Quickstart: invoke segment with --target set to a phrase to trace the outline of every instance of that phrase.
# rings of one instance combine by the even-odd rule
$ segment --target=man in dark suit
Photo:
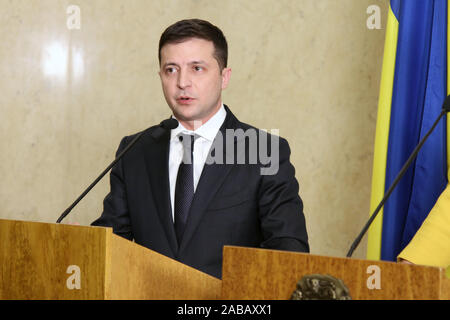
[[[165,98],[179,124],[177,128],[168,131],[155,126],[146,130],[139,140],[117,164],[111,172],[111,190],[104,201],[104,210],[100,218],[94,221],[93,225],[113,227],[114,233],[214,276],[221,278],[222,251],[223,245],[233,245],[309,252],[308,240],[302,202],[298,194],[299,188],[294,169],[289,160],[290,150],[287,141],[240,122],[222,102],[221,93],[227,86],[231,75],[231,69],[227,67],[227,43],[221,31],[207,21],[193,19],[179,21],[166,29],[161,37],[159,45],[160,76]],[[119,154],[135,136],[124,137],[119,147]]]

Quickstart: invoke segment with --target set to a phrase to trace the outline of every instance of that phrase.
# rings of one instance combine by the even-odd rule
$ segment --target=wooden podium
[[[111,228],[6,220],[0,220],[0,299],[154,299],[206,300],[225,299],[250,299],[255,300],[290,299],[298,280],[308,274],[328,274],[342,280],[349,290],[352,299],[450,299],[450,279],[445,278],[444,270],[439,268],[400,264],[388,262],[329,257],[282,251],[228,246],[224,247],[222,280],[213,277],[113,234]],[[379,288],[370,288],[370,277],[378,276]]]
[[[222,299],[239,299],[264,300],[289,299],[296,288],[296,284],[303,276],[313,274],[327,274],[342,280],[349,290],[351,298],[355,300],[432,299],[450,299],[450,280],[445,275],[445,270],[441,268],[401,264],[392,262],[361,260],[350,258],[340,258],[274,250],[260,249],[226,246],[223,253]],[[378,288],[374,287],[375,279],[379,282]]]
[[[0,220],[0,299],[131,299],[219,299],[221,292],[221,281],[197,270],[113,234],[111,228],[95,227],[7,220]],[[76,287],[78,279],[79,289]]]

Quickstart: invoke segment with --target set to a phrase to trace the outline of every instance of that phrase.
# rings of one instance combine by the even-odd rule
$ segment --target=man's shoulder
[[[274,139],[278,139],[282,144],[288,144],[287,140],[281,136],[280,135],[280,129],[263,129],[259,128],[247,123],[239,121],[240,120],[236,119],[236,125],[232,128],[228,128],[228,130],[235,130],[239,133],[240,132],[248,136],[254,133],[254,134],[259,140],[262,136],[263,137],[268,139],[268,143],[270,143],[270,140]]]
[[[227,124],[225,130],[237,130],[246,132],[249,134],[253,132],[254,132],[259,136],[265,134],[266,134],[270,137],[274,136],[282,140],[288,142],[284,138],[279,135],[280,130],[278,129],[261,129],[253,125],[241,121],[233,114],[229,108],[230,107],[226,107],[227,112],[230,113],[230,117],[228,121],[228,126]]]

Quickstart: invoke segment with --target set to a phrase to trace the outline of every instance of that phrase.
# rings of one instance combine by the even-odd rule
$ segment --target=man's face
[[[197,127],[209,120],[219,109],[222,103],[221,98],[221,91],[227,87],[231,73],[231,69],[225,68],[221,71],[218,63],[214,56],[214,44],[210,41],[196,38],[192,38],[180,43],[166,44],[161,49],[161,65],[159,73],[165,98],[172,111],[179,121],[188,129],[194,129],[194,121]]]

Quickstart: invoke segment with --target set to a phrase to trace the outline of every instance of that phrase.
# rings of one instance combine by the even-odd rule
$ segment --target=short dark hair
[[[159,43],[158,55],[160,65],[161,63],[161,49],[166,44],[183,42],[191,38],[197,38],[207,40],[213,42],[214,48],[214,56],[218,63],[221,70],[227,66],[228,50],[228,46],[225,37],[220,29],[207,21],[198,19],[186,19],[177,22],[168,27],[162,34]]]

